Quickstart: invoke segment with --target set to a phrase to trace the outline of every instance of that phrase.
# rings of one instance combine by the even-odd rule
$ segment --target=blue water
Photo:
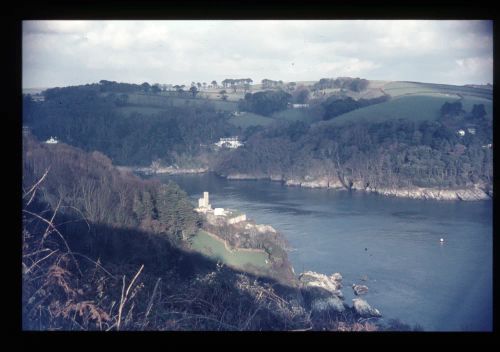
[[[288,255],[297,273],[308,270],[329,274],[340,272],[345,279],[343,293],[348,304],[354,296],[350,287],[352,283],[362,283],[370,288],[365,298],[373,306],[381,311],[385,319],[396,318],[410,325],[418,324],[428,331],[492,331],[492,201],[469,202],[416,200],[393,198],[366,193],[289,187],[270,181],[249,181],[227,180],[212,174],[198,175],[181,175],[162,177],[163,180],[174,179],[194,200],[202,196],[202,191],[209,191],[212,206],[241,210],[258,223],[270,224],[284,234],[293,249]],[[361,281],[366,275],[367,281]]]

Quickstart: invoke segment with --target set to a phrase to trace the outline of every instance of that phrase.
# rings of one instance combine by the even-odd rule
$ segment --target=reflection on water
[[[211,174],[200,175],[181,175],[166,177],[175,181],[195,200],[205,191],[209,191],[213,206],[240,210],[259,223],[267,223],[283,232],[294,250],[288,253],[296,271],[312,270],[328,274],[341,271],[345,281],[344,295],[349,304],[354,296],[350,287],[351,283],[365,283],[369,288],[366,300],[381,311],[385,318],[399,318],[407,323],[421,325],[427,330],[492,330],[492,202],[444,202],[391,198],[360,192],[354,192],[286,187],[278,183],[267,181],[229,181]]]

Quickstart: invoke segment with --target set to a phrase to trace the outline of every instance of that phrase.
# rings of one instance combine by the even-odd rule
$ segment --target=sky
[[[213,79],[219,82],[227,78],[251,78],[257,84],[264,78],[285,81],[316,81],[320,79],[346,76],[378,80],[396,80],[463,85],[493,83],[493,36],[492,21],[396,20],[272,20],[136,21],[45,21],[23,21],[22,88],[42,88],[95,83],[104,80],[132,83],[189,84],[193,81],[210,83]]]

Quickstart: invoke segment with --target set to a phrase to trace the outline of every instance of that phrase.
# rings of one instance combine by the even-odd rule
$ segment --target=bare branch
[[[42,177],[41,176],[40,180],[35,183],[30,189],[30,190],[23,195],[23,199],[37,188],[40,183],[43,182],[43,181],[47,175],[50,169],[50,165],[46,170]],[[28,205],[31,201],[32,197],[28,203]]]

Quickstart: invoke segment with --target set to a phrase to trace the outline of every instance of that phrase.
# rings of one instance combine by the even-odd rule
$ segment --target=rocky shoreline
[[[359,316],[363,318],[380,318],[382,315],[379,310],[372,307],[364,299],[358,298],[352,299],[352,307],[344,301],[344,296],[341,290],[343,287],[342,281],[343,279],[341,273],[335,273],[329,276],[311,271],[307,271],[299,275],[298,279],[301,285],[306,306],[310,308],[312,312],[320,313],[326,311],[333,311],[341,313],[349,309],[353,311]],[[355,285],[352,288],[356,291],[359,286]],[[367,289],[362,293],[366,293],[369,289],[365,286],[361,286]]]
[[[159,167],[155,168],[149,167],[137,167],[119,166],[117,167],[119,170],[123,170],[135,172],[147,175],[165,174],[169,175],[178,174],[194,174],[205,173],[210,170],[207,168],[178,168],[170,166],[166,167]]]
[[[220,175],[231,180],[260,180],[265,179],[282,183],[287,186],[310,188],[323,188],[339,190],[349,190],[362,191],[380,194],[386,196],[390,196],[404,198],[428,200],[449,200],[470,201],[487,200],[493,198],[493,191],[487,191],[484,186],[476,185],[467,188],[449,189],[416,187],[398,188],[376,187],[366,186],[361,182],[353,182],[350,188],[346,187],[339,179],[317,178],[307,177],[304,179],[287,179],[281,175],[249,174],[238,173],[236,174]]]

